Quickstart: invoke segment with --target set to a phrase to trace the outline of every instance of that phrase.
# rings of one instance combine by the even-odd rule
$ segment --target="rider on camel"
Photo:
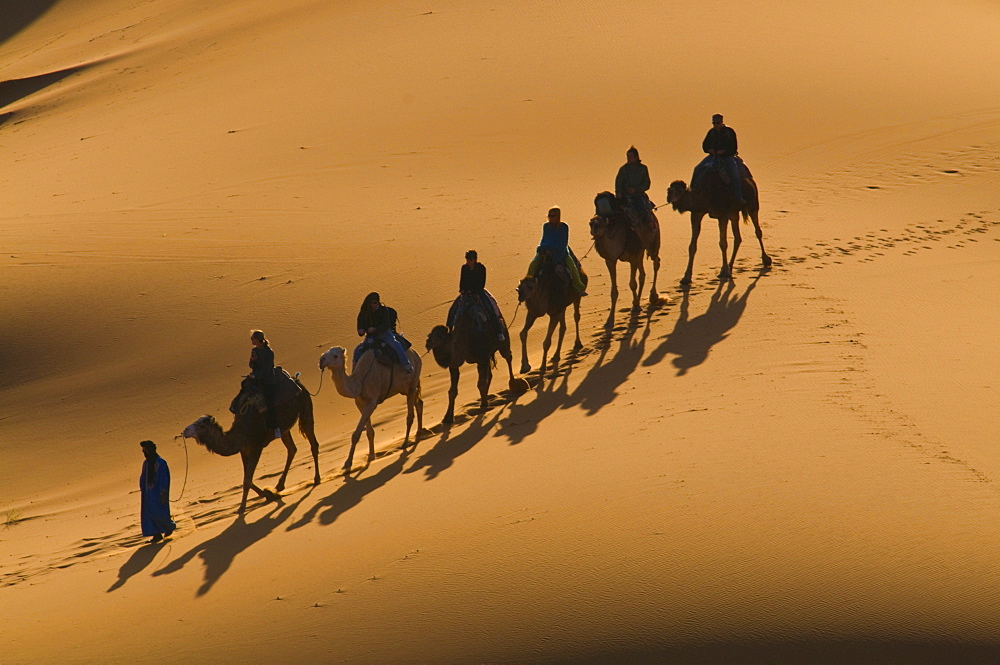
[[[274,354],[264,333],[260,330],[253,330],[250,338],[252,349],[249,364],[251,372],[248,376],[260,390],[264,397],[266,408],[266,424],[269,430],[273,429],[275,438],[280,438],[281,432],[277,424],[277,417],[275,399],[277,388],[277,383],[274,370]]]
[[[586,296],[585,286],[581,279],[578,262],[568,245],[569,233],[569,228],[567,224],[561,221],[561,208],[553,207],[548,211],[547,221],[543,226],[543,233],[535,255],[528,268],[527,277],[533,278],[541,260],[540,253],[544,250],[549,251],[555,264],[564,263],[569,274],[572,286],[580,296]]]
[[[359,336],[365,336],[365,340],[355,348],[352,361],[356,364],[363,353],[371,344],[374,339],[381,342],[394,351],[400,364],[408,373],[412,373],[414,369],[408,358],[399,334],[396,330],[397,314],[393,308],[383,305],[377,292],[371,292],[365,299],[360,309],[357,319],[357,331]]]
[[[648,214],[652,206],[647,194],[651,184],[650,178],[647,166],[641,163],[638,151],[635,146],[631,146],[626,153],[627,161],[618,171],[615,182],[615,193],[618,199],[622,201],[634,226],[645,219],[652,225],[652,217]]]
[[[449,329],[453,329],[457,318],[462,308],[464,297],[471,297],[477,302],[485,315],[490,321],[499,341],[504,342],[506,329],[503,323],[503,318],[495,299],[485,287],[486,281],[486,267],[478,261],[477,250],[471,249],[465,253],[466,262],[461,267],[459,287],[460,295],[453,303],[449,311],[447,322]]]
[[[735,199],[741,206],[746,203],[743,197],[740,171],[740,167],[737,161],[738,145],[736,132],[732,128],[725,125],[721,114],[713,114],[712,119],[712,127],[707,133],[702,145],[703,151],[708,154],[695,169],[692,179],[692,190],[697,188],[705,173],[713,162],[720,163],[725,168],[730,180],[730,188]]]

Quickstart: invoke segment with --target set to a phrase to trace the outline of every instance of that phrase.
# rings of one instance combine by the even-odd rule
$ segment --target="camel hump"
[[[274,373],[276,385],[275,398],[275,405],[279,405],[289,401],[297,397],[303,388],[291,375],[280,366],[274,367]]]
[[[621,211],[621,206],[616,196],[612,193],[608,191],[603,191],[596,195],[594,202],[596,215],[600,217],[607,218],[612,216]]]

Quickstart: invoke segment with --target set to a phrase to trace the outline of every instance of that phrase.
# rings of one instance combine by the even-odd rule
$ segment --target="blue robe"
[[[148,475],[149,460],[144,461],[139,481],[141,500],[141,527],[143,536],[152,536],[158,534],[168,535],[177,527],[170,516],[169,495],[170,476],[167,462],[158,456],[154,462],[154,477],[151,484]]]

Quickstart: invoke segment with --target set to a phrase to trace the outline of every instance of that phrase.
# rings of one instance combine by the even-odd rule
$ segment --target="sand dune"
[[[991,2],[701,3],[389,3],[148,0],[14,2],[0,30],[0,137],[2,168],[0,403],[0,662],[479,662],[890,663],[993,662],[997,659],[997,403],[996,294],[1000,233],[1000,112],[992,84],[1000,10]],[[338,474],[358,412],[317,370],[324,349],[355,344],[354,318],[363,295],[375,289],[400,313],[402,331],[420,348],[456,293],[462,253],[476,247],[513,332],[525,321],[515,294],[550,205],[560,205],[591,280],[581,319],[582,352],[563,352],[557,375],[515,398],[498,372],[489,410],[478,411],[473,368],[462,371],[457,424],[443,427],[449,374],[424,357],[425,438],[403,455],[404,403],[390,399],[375,412],[379,459],[344,478]],[[673,179],[689,179],[711,113],[725,112],[760,187],[769,272],[747,227],[734,281],[719,283],[718,230],[704,224],[691,289],[678,289],[690,242],[688,218],[662,207],[661,301],[603,331],[610,286],[603,262],[588,249],[593,196],[609,187],[629,145],[637,145],[652,174],[655,203]],[[280,502],[252,499],[246,520],[238,520],[240,463],[174,437],[203,412],[228,422],[227,406],[246,367],[251,328],[265,329],[281,364],[314,391],[323,483],[315,487],[304,437]],[[138,527],[139,440],[155,439],[172,469],[176,534],[164,545],[144,546]],[[284,455],[271,445],[258,468],[262,485],[275,484]],[[528,341],[533,366],[539,365],[542,332],[537,324]]]

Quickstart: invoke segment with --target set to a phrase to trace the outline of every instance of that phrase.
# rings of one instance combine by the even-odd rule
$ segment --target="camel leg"
[[[734,266],[738,250],[741,244],[742,240],[739,224],[740,215],[737,211],[730,219],[734,238],[732,255],[729,264],[729,271],[730,275],[734,275]]]
[[[369,455],[369,460],[374,459],[374,432],[370,422],[370,417],[374,410],[377,403],[376,400],[367,401],[360,397],[356,399],[356,403],[361,413],[361,417],[357,427],[351,437],[351,445],[348,456],[343,467],[345,471],[349,471],[352,465],[355,450],[363,430],[368,430],[369,446],[370,450]]]
[[[319,448],[319,443],[316,438],[314,430],[310,426],[308,429],[300,425],[300,430],[306,437],[309,440],[311,452],[314,462],[314,484],[318,485],[321,481],[320,479],[318,458]]]
[[[719,244],[722,255],[722,268],[720,269],[719,280],[726,280],[731,278],[731,273],[728,262],[728,234],[727,229],[729,220],[725,218],[718,220],[720,237]]]
[[[543,379],[548,363],[548,353],[551,346],[552,336],[555,329],[559,322],[558,318],[550,314],[546,334],[543,340],[543,349],[542,358],[539,375]],[[553,364],[558,362],[558,348],[555,355],[552,359]],[[565,323],[563,318],[563,332]],[[562,336],[560,335],[560,345]]]
[[[410,435],[414,418],[414,405],[412,397],[412,391],[407,393],[406,398],[407,404],[406,427],[403,444],[401,450],[405,453],[410,437]]]
[[[276,490],[280,492],[284,490],[285,486],[286,477],[297,450],[290,431],[282,430],[281,439],[286,448],[286,464],[279,480],[276,486]]]
[[[766,252],[763,242],[763,235],[759,220],[759,210],[752,210],[750,213],[750,217],[755,229],[755,233],[760,246],[762,262],[764,267],[769,267],[772,265],[772,261]]]
[[[617,259],[607,259],[606,264],[609,271],[611,283],[611,302],[609,315],[604,327],[608,329],[613,328],[616,305],[618,297],[617,276]]]
[[[492,378],[491,360],[488,360],[478,363],[478,372],[479,374],[477,386],[479,390],[481,399],[480,405],[483,410],[487,409],[489,405],[488,401],[489,389],[491,384]]]
[[[652,261],[653,269],[652,284],[649,299],[650,303],[657,303],[659,299],[656,285],[657,283],[658,272],[660,267],[660,260],[657,247],[656,251],[650,250],[647,253]]]
[[[691,212],[691,224],[692,228],[691,235],[691,240],[689,246],[689,259],[685,274],[681,281],[682,285],[690,284],[692,280],[693,264],[697,248],[697,243],[700,233],[703,214]]]
[[[414,437],[414,447],[416,446],[416,442],[419,441],[423,427],[422,423],[423,407],[423,403],[419,383],[418,383],[414,392],[414,407],[417,419],[417,430]]]
[[[643,263],[642,253],[640,252],[638,260],[632,266],[633,277],[631,286],[633,287],[633,304],[632,311],[637,313],[640,309],[641,294],[643,290],[645,282],[645,269]],[[638,277],[636,284],[636,273]]]
[[[573,349],[574,353],[580,351],[583,347],[579,332],[580,310],[580,301],[578,298],[573,304],[574,310],[575,340]]]
[[[458,392],[458,387],[460,375],[459,367],[451,367],[449,370],[451,378],[450,387],[448,391],[448,405],[446,413],[443,420],[444,424],[452,424],[454,421],[454,408],[455,402]]]
[[[528,357],[526,345],[529,331],[537,317],[529,312],[526,315],[525,320],[525,324],[520,334],[520,338],[522,349],[522,362],[520,370],[520,374],[526,374],[532,369],[528,361]]]
[[[252,489],[260,496],[264,496],[264,492],[253,483],[253,476],[261,453],[261,449],[253,448],[245,448],[240,451],[244,469],[244,475],[242,497],[240,506],[238,510],[238,515],[244,515],[249,490]]]

